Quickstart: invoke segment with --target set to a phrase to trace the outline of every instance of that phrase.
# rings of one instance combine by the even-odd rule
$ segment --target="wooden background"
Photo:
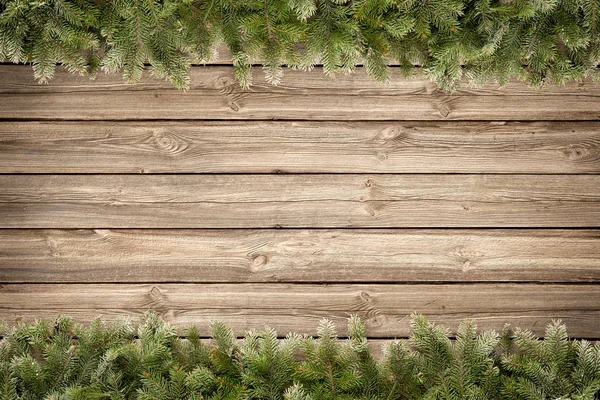
[[[80,321],[123,314],[136,318],[150,308],[177,325],[196,324],[205,336],[211,320],[223,320],[241,336],[246,329],[273,326],[282,335],[290,331],[312,334],[323,316],[338,322],[343,335],[346,317],[358,313],[366,322],[372,338],[407,337],[410,315],[414,311],[453,328],[465,317],[476,318],[482,328],[501,329],[506,321],[541,334],[551,319],[563,319],[573,337],[600,339],[600,88],[588,81],[534,91],[517,82],[475,90],[464,85],[451,96],[424,79],[403,80],[396,71],[387,86],[372,81],[362,70],[330,81],[318,68],[311,72],[287,71],[280,87],[266,84],[258,67],[253,88],[244,92],[235,83],[230,65],[193,67],[191,89],[184,93],[171,88],[169,83],[146,78],[136,86],[123,85],[120,75],[101,75],[94,81],[59,70],[49,86],[35,84],[30,67],[2,64],[0,70],[0,317],[12,323],[67,314]]]

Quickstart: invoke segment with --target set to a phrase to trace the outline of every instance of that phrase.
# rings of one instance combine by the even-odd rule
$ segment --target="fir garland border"
[[[597,64],[600,59],[600,2],[596,0],[0,0],[0,59],[33,64],[34,77],[42,83],[51,79],[57,63],[76,73],[123,72],[124,80],[134,83],[140,79],[148,62],[154,75],[170,80],[178,89],[189,87],[189,65],[209,60],[216,45],[224,41],[231,54],[236,77],[243,87],[251,85],[251,60],[261,59],[268,82],[278,84],[283,72],[282,66],[309,69],[319,63],[327,75],[351,72],[361,61],[369,75],[382,82],[390,76],[389,61],[397,62],[405,75],[410,75],[415,64],[422,66],[426,75],[444,89],[452,91],[463,77],[477,84],[493,81],[504,82],[515,77],[537,86],[549,81],[559,83],[591,76],[597,79],[600,75]]]
[[[448,338],[448,330],[430,323],[421,315],[412,315],[411,323],[413,332],[410,339],[388,343],[380,360],[375,359],[368,346],[364,325],[357,316],[349,319],[347,340],[338,340],[334,325],[325,319],[320,323],[317,338],[289,334],[285,339],[279,339],[274,331],[267,328],[261,332],[249,332],[241,342],[237,340],[231,329],[221,323],[212,324],[212,346],[204,345],[195,328],[186,329],[185,339],[178,336],[176,329],[154,314],[148,312],[137,330],[125,319],[109,324],[96,320],[86,326],[74,324],[69,318],[59,317],[51,326],[43,321],[1,330],[5,337],[0,343],[0,397],[4,400],[49,399],[71,400],[82,399],[162,400],[177,399],[278,399],[286,400],[399,399],[561,399],[596,400],[600,398],[600,341],[594,345],[586,341],[569,340],[565,326],[556,321],[548,325],[545,340],[539,340],[529,331],[506,327],[500,335],[494,331],[478,332],[474,321],[466,320],[459,326],[454,341]]]

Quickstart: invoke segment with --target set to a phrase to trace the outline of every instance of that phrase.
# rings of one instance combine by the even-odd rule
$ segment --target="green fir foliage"
[[[320,323],[317,337],[289,335],[281,340],[273,329],[266,328],[260,332],[248,332],[243,340],[236,338],[231,329],[220,323],[212,324],[212,343],[201,339],[195,327],[184,330],[181,338],[176,329],[154,314],[147,314],[136,330],[128,319],[108,324],[97,320],[86,326],[75,324],[68,318],[60,317],[52,325],[42,321],[31,324],[22,324],[12,329],[0,328],[4,337],[0,343],[0,400],[77,400],[100,399],[121,400],[226,399],[287,400],[466,400],[544,400],[549,399],[600,400],[600,344],[568,339],[565,326],[558,321],[549,325],[544,339],[540,340],[528,331],[506,329],[500,334],[493,331],[479,332],[473,320],[463,321],[452,340],[448,330],[430,323],[421,315],[412,316],[412,337],[407,340],[397,340],[385,345],[381,359],[375,359],[366,337],[365,325],[355,316],[348,321],[348,339],[339,339],[333,324],[325,319]]]
[[[244,88],[251,84],[253,63],[262,64],[266,80],[277,85],[282,78],[284,66],[308,69],[320,64],[327,75],[352,72],[358,65],[364,65],[368,75],[385,82],[396,69],[409,76],[416,65],[421,66],[428,77],[446,90],[455,90],[458,81],[464,78],[477,84],[493,81],[504,83],[511,78],[523,79],[536,87],[549,81],[559,83],[591,76],[597,80],[600,55],[600,0],[0,0],[0,60],[33,64],[35,79],[46,83],[54,74],[56,64],[61,64],[74,73],[121,72],[127,82],[137,83],[146,70],[173,83],[178,88],[189,88],[189,65],[210,61],[218,44],[224,43],[230,51],[236,77]],[[393,63],[401,68],[387,67]]]

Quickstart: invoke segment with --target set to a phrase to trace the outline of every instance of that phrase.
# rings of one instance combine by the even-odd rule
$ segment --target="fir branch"
[[[524,79],[536,86],[552,81],[559,84],[589,76],[596,79],[600,76],[597,66],[600,59],[600,0],[404,0],[103,0],[0,0],[0,60],[32,63],[35,78],[42,83],[52,79],[56,64],[65,65],[70,72],[93,74],[100,68],[108,72],[122,72],[126,82],[136,83],[147,70],[183,89],[189,88],[189,67],[191,63],[208,61],[219,43],[224,42],[231,54],[236,78],[244,88],[252,84],[252,62],[262,62],[266,80],[276,85],[282,79],[284,66],[308,69],[319,63],[327,75],[352,72],[358,64],[363,63],[368,74],[382,82],[390,77],[389,62],[398,62],[404,75],[410,75],[415,64],[422,66],[427,76],[442,88],[451,92],[463,78],[478,85],[492,80],[503,83],[512,78]]]
[[[410,340],[395,341],[387,345],[381,358],[376,360],[368,344],[366,325],[355,316],[349,320],[347,340],[338,340],[334,324],[325,320],[319,325],[317,338],[290,335],[280,340],[272,329],[248,333],[240,343],[228,327],[220,323],[213,323],[213,346],[202,343],[195,328],[186,329],[187,338],[179,337],[174,328],[154,314],[147,314],[136,332],[127,320],[105,325],[97,320],[86,326],[73,324],[69,318],[59,317],[52,325],[44,322],[20,325],[10,330],[0,344],[0,400],[60,399],[181,400],[219,399],[280,400],[347,400],[436,399],[443,400],[488,399],[492,400],[559,399],[595,400],[600,398],[600,344],[570,340],[565,327],[559,321],[549,325],[543,341],[526,331],[505,329],[502,336],[493,331],[478,332],[474,321],[464,321],[455,333],[456,339],[450,341],[447,329],[429,323],[423,316],[412,316],[413,333]]]

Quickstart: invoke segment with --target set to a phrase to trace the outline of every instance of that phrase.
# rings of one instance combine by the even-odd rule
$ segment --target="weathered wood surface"
[[[332,227],[600,227],[600,175],[416,175],[0,175],[0,211],[2,228],[221,228]]]
[[[600,282],[600,232],[596,230],[240,230],[101,230],[0,230],[0,282],[79,282],[83,283],[118,282],[194,282],[199,283],[230,282],[475,282],[479,281]]]
[[[414,312],[426,314],[432,321],[446,324],[454,329],[463,318],[475,318],[482,329],[501,328],[506,321],[524,328],[532,328],[535,333],[542,335],[545,325],[558,317],[568,324],[572,337],[597,337],[600,329],[600,285],[545,285],[523,284],[388,285],[348,284],[329,285],[257,284],[149,284],[145,285],[127,284],[6,284],[0,288],[0,317],[12,323],[18,320],[28,321],[38,318],[51,318],[59,314],[68,314],[78,321],[88,321],[98,315],[110,320],[118,315],[127,315],[137,318],[146,310],[154,310],[176,325],[197,325],[202,335],[207,335],[209,323],[214,320],[220,320],[232,326],[238,335],[249,329],[260,329],[269,324],[280,333],[295,332],[315,334],[318,323],[324,317],[338,323],[343,334],[347,317],[354,313],[364,318],[370,337],[400,337],[409,335],[409,315]]]
[[[455,94],[447,94],[425,79],[402,80],[395,70],[389,84],[376,84],[360,67],[355,74],[331,80],[317,68],[314,72],[287,71],[280,86],[266,84],[260,67],[254,70],[255,85],[245,92],[236,83],[230,66],[193,67],[189,92],[176,91],[170,83],[146,77],[136,87],[124,84],[120,75],[99,75],[96,81],[59,71],[48,86],[35,83],[29,66],[0,65],[0,228],[0,250],[0,318],[31,320],[65,313],[84,323],[99,315],[110,320],[121,314],[138,318],[151,308],[179,326],[196,324],[206,336],[210,320],[221,320],[233,326],[237,334],[271,325],[282,334],[292,331],[314,334],[320,318],[333,318],[344,335],[347,316],[356,313],[366,320],[371,338],[403,337],[409,335],[409,315],[416,311],[453,328],[464,318],[477,318],[482,328],[501,329],[506,321],[541,334],[549,320],[563,318],[574,337],[600,338],[600,104],[600,87],[588,81],[534,90],[514,81],[503,87],[488,85],[478,91],[463,83]]]
[[[119,74],[106,75],[100,74],[94,82],[85,77],[75,76],[60,68],[49,85],[36,84],[29,66],[0,65],[0,119],[77,119],[86,120],[109,119],[114,120],[165,119],[220,119],[349,120],[600,120],[600,87],[589,81],[533,90],[521,82],[513,82],[501,88],[490,84],[478,90],[462,85],[456,93],[449,94],[438,89],[435,84],[421,77],[410,80],[394,75],[388,84],[378,84],[361,69],[348,76],[341,75],[335,80],[328,78],[317,68],[311,72],[287,70],[279,87],[266,83],[260,69],[254,69],[254,84],[250,90],[242,90],[235,80],[231,66],[192,67],[190,90],[184,93],[173,88],[170,83],[146,77],[136,86],[126,85]]]
[[[549,174],[574,173],[600,173],[600,122],[312,122],[260,121],[250,122],[228,121],[148,122],[95,122],[0,122],[0,173],[7,173],[323,173],[526,173]]]

